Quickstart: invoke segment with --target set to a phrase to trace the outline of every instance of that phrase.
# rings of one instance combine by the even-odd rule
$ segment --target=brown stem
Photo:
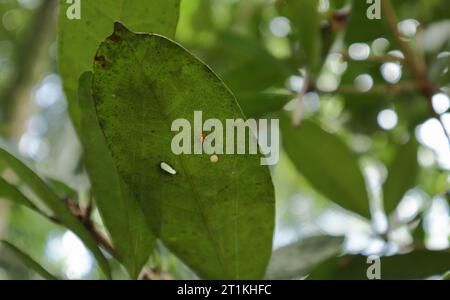
[[[5,123],[9,123],[6,134],[15,137],[21,134],[24,120],[30,114],[28,102],[30,91],[33,84],[45,70],[48,58],[48,48],[52,41],[55,25],[54,26],[55,19],[54,15],[56,11],[57,4],[57,0],[45,0],[37,10],[29,26],[27,37],[22,40],[24,41],[19,43],[19,49],[16,55],[17,72],[10,84],[0,92],[0,103],[4,112]]]
[[[391,4],[390,0],[381,0],[381,6],[384,13],[390,30],[397,43],[405,57],[405,62],[415,76],[418,81],[425,84],[428,80],[425,73],[425,69],[423,65],[419,63],[410,47],[402,38],[397,26],[399,22],[395,11]]]
[[[294,110],[292,116],[292,122],[294,127],[298,127],[300,125],[302,117],[302,105],[303,99],[308,90],[310,85],[309,77],[307,74],[304,76],[304,80],[303,85],[301,89],[298,93]]]
[[[74,216],[80,220],[91,234],[98,244],[112,256],[119,260],[117,252],[113,245],[107,237],[100,231],[96,227],[94,223],[90,217],[92,209],[92,198],[85,210],[81,209],[77,202],[70,199],[64,199],[65,202]],[[144,269],[140,278],[141,280],[164,279],[172,279],[169,273],[161,272],[153,267],[152,269]],[[61,220],[54,216],[49,216],[39,210],[36,210],[41,214],[56,224],[62,225]]]

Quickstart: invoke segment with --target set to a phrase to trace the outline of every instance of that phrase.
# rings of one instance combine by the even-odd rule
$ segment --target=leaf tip
[[[114,24],[114,29],[113,36],[115,35],[119,35],[123,33],[127,33],[130,32],[121,22],[117,21],[115,21]]]

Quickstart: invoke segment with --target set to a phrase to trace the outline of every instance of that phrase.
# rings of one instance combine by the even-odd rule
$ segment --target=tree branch
[[[384,95],[388,94],[390,95],[403,92],[407,92],[420,90],[423,88],[416,82],[401,82],[392,85],[388,84],[381,84],[375,85],[368,91],[362,91],[358,89],[353,86],[341,86],[331,93],[350,94],[377,94]],[[321,93],[328,93],[325,91],[318,91]]]

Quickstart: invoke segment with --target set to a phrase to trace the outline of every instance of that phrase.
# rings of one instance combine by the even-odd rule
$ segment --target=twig
[[[108,238],[103,235],[95,226],[95,225],[90,217],[89,209],[84,212],[82,210],[76,202],[70,199],[64,199],[65,202],[74,216],[80,220],[92,235],[99,245],[103,247],[108,253],[117,258],[117,254],[116,251],[111,243]],[[60,225],[64,223],[61,220],[54,216],[50,216],[45,214],[41,212],[41,214],[45,216],[54,223]]]
[[[421,87],[415,82],[400,82],[394,85],[382,84],[374,85],[370,90],[366,91],[362,91],[358,89],[353,86],[341,86],[331,93],[350,94],[382,94],[384,95],[389,94],[393,94],[412,91],[421,90]],[[327,93],[326,91],[322,91],[318,91],[322,93]]]
[[[98,244],[112,256],[118,260],[119,258],[116,250],[108,238],[101,232],[97,229],[94,223],[90,217],[92,209],[92,198],[85,210],[83,211],[78,204],[78,203],[68,198],[67,197],[64,201],[70,209],[71,213],[83,223],[86,228],[91,234]],[[170,274],[160,271],[156,268],[148,269],[144,268],[140,277],[141,280],[164,279],[172,279]],[[55,224],[62,225],[61,220],[54,216],[50,216],[39,210],[37,211],[46,217]]]

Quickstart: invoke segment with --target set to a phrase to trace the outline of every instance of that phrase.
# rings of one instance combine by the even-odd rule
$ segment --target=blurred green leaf
[[[31,209],[38,211],[38,208],[20,191],[13,185],[9,183],[5,180],[2,178],[0,178],[0,198],[4,198],[14,203],[25,206]]]
[[[205,278],[249,279],[262,277],[270,257],[274,224],[274,193],[268,168],[260,165],[260,155],[219,155],[219,162],[211,163],[209,155],[175,155],[170,148],[174,134],[171,130],[171,121],[183,118],[193,123],[194,111],[202,111],[203,119],[216,118],[225,124],[225,120],[243,118],[242,113],[233,95],[209,68],[180,46],[159,35],[134,34],[116,22],[114,34],[102,43],[96,55],[97,59],[94,67],[93,96],[98,118],[116,167],[124,182],[140,202],[147,220],[165,245],[201,276]],[[195,143],[199,143],[200,136],[195,136]]]
[[[110,269],[107,261],[98,247],[96,242],[90,233],[84,226],[71,212],[62,199],[59,199],[58,197],[53,191],[41,178],[22,162],[18,159],[0,147],[0,160],[7,164],[16,174],[40,199],[44,203],[50,208],[65,226],[76,234],[84,243],[89,250],[93,253],[104,273],[108,276],[110,276]]]
[[[109,35],[113,21],[121,21],[137,32],[151,32],[173,37],[175,33],[178,20],[180,0],[149,1],[145,0],[123,1],[95,0],[97,1],[84,1],[81,5],[81,20],[71,20],[66,15],[67,10],[72,4],[60,0],[58,48],[58,60],[60,73],[63,79],[65,91],[68,99],[70,115],[77,129],[79,129],[80,115],[77,96],[78,80],[83,72],[92,70],[92,62],[97,48],[101,41]]]
[[[32,258],[21,250],[12,244],[8,242],[3,240],[4,241],[0,241],[2,245],[10,251],[26,266],[37,273],[38,274],[43,278],[47,280],[57,280],[58,278],[50,273],[46,270],[38,263]]]
[[[92,73],[85,73],[80,79],[80,88],[78,93],[80,98],[81,124],[81,139],[84,149],[84,158],[92,185],[97,205],[103,221],[110,234],[119,258],[123,262],[131,277],[137,278],[153,249],[155,238],[150,230],[136,199],[132,199],[132,193],[126,189],[118,173],[97,120],[96,114],[91,95],[91,87]]]
[[[442,275],[448,270],[450,261],[450,253],[447,251],[432,251],[422,250],[412,252],[408,254],[385,257],[380,258],[381,279],[386,280],[394,280],[423,279],[435,275]],[[325,262],[317,267],[307,279],[338,280],[362,280],[367,279],[367,270],[373,263],[367,263],[367,256],[354,255],[356,256],[346,256],[338,258],[333,258]]]
[[[310,183],[314,187],[326,197],[344,208],[370,219],[370,214],[369,201],[365,186],[365,181],[358,163],[358,158],[339,137],[324,130],[314,122],[307,120],[302,121],[302,123],[297,129],[293,126],[288,117],[284,116],[280,119],[280,124],[282,131],[282,139],[285,150],[297,168]]]
[[[318,264],[330,258],[339,254],[342,248],[342,244],[345,239],[341,237],[323,236],[315,236],[306,238],[295,243],[281,248],[273,252],[265,278],[270,280],[283,279],[294,279],[304,277]]]
[[[348,4],[353,0],[331,0],[333,1],[329,1],[330,9],[334,10],[338,10],[343,8],[343,7]]]
[[[385,213],[389,215],[394,211],[407,191],[413,188],[416,184],[416,180],[419,170],[418,160],[417,157],[418,145],[414,138],[411,138],[409,142],[399,147],[399,148],[388,168],[388,176],[383,186],[384,204]]]
[[[292,24],[293,36],[297,38],[303,51],[310,74],[315,79],[319,74],[322,66],[321,55],[322,51],[321,32],[321,17],[319,13],[319,0],[277,0],[277,6],[281,14],[289,18]]]

